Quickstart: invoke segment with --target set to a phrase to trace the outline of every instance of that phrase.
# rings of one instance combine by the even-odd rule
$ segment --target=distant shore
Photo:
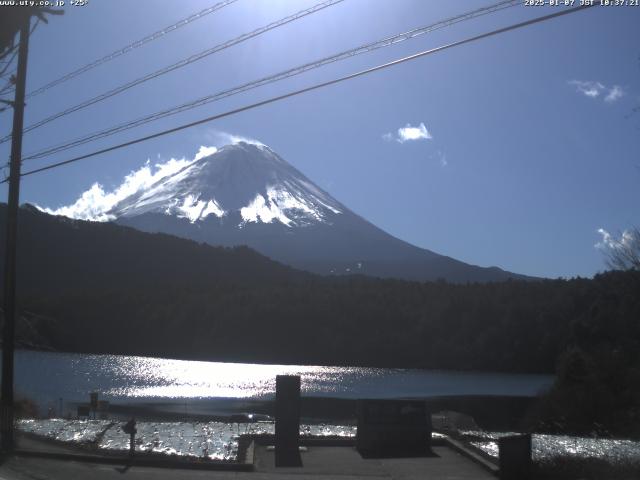
[[[256,399],[246,398],[211,398],[209,399],[171,399],[160,401],[112,402],[109,407],[108,418],[123,419],[134,417],[141,421],[189,421],[252,422],[252,415],[274,417],[275,406],[273,398]],[[536,397],[488,396],[446,396],[423,398],[432,414],[444,411],[460,412],[473,418],[479,427],[488,430],[505,430],[520,429],[529,408],[536,402]],[[355,425],[357,418],[357,400],[327,397],[314,397],[302,396],[301,401],[301,419],[303,423],[333,423],[347,425]]]

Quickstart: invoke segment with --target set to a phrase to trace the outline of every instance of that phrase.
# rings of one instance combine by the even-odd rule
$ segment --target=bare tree
[[[599,230],[603,237],[602,247],[606,257],[606,263],[610,268],[618,270],[640,270],[640,228],[635,227],[623,232],[618,240],[604,230]]]

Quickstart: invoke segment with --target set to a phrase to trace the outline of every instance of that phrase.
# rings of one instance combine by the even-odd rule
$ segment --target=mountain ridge
[[[214,245],[229,246],[246,245],[275,260],[293,267],[324,275],[357,273],[377,277],[424,281],[441,279],[454,282],[499,281],[510,279],[533,279],[494,267],[475,266],[403,241],[384,231],[351,210],[318,186],[266,145],[242,141],[222,147],[212,154],[196,158],[177,170],[119,200],[103,215],[116,223],[152,233],[161,232]]]

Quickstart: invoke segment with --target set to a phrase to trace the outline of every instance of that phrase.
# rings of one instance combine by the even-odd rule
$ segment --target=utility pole
[[[15,447],[14,428],[14,413],[13,409],[14,399],[14,344],[16,313],[16,262],[17,230],[23,125],[27,60],[30,20],[30,16],[26,15],[22,21],[20,32],[16,86],[13,106],[14,110],[12,136],[9,183],[4,273],[4,314],[2,360],[2,374],[0,390],[1,397],[0,406],[0,441],[3,451],[10,451]]]

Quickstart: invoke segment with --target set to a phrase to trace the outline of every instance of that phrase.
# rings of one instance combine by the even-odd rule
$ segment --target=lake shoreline
[[[106,418],[123,420],[134,417],[140,421],[191,422],[211,421],[241,423],[251,423],[253,417],[258,418],[275,416],[275,404],[273,398],[254,399],[250,398],[210,398],[206,399],[160,399],[153,401],[114,401],[110,403]],[[471,418],[481,428],[487,430],[521,430],[529,409],[537,402],[537,397],[511,396],[491,396],[468,395],[456,396],[412,397],[411,400],[422,400],[426,402],[428,411],[434,414],[441,412],[459,412]],[[357,399],[309,396],[302,395],[301,400],[301,422],[310,424],[337,423],[345,425],[355,425],[357,421]],[[69,402],[68,407],[76,407],[82,403]]]
[[[224,355],[220,356],[184,355],[174,356],[156,352],[140,352],[98,351],[77,349],[73,350],[57,349],[49,345],[37,345],[23,342],[19,342],[16,351],[77,355],[90,355],[124,357],[131,357],[152,358],[161,360],[237,364],[274,365],[289,367],[297,366],[312,367],[343,368],[359,368],[397,370],[407,370],[443,372],[466,374],[492,374],[546,376],[555,376],[555,371],[530,370],[526,371],[480,369],[468,368],[448,368],[440,366],[411,364],[393,364],[370,362],[340,362],[320,364],[302,359],[280,362],[272,358],[248,358]]]

